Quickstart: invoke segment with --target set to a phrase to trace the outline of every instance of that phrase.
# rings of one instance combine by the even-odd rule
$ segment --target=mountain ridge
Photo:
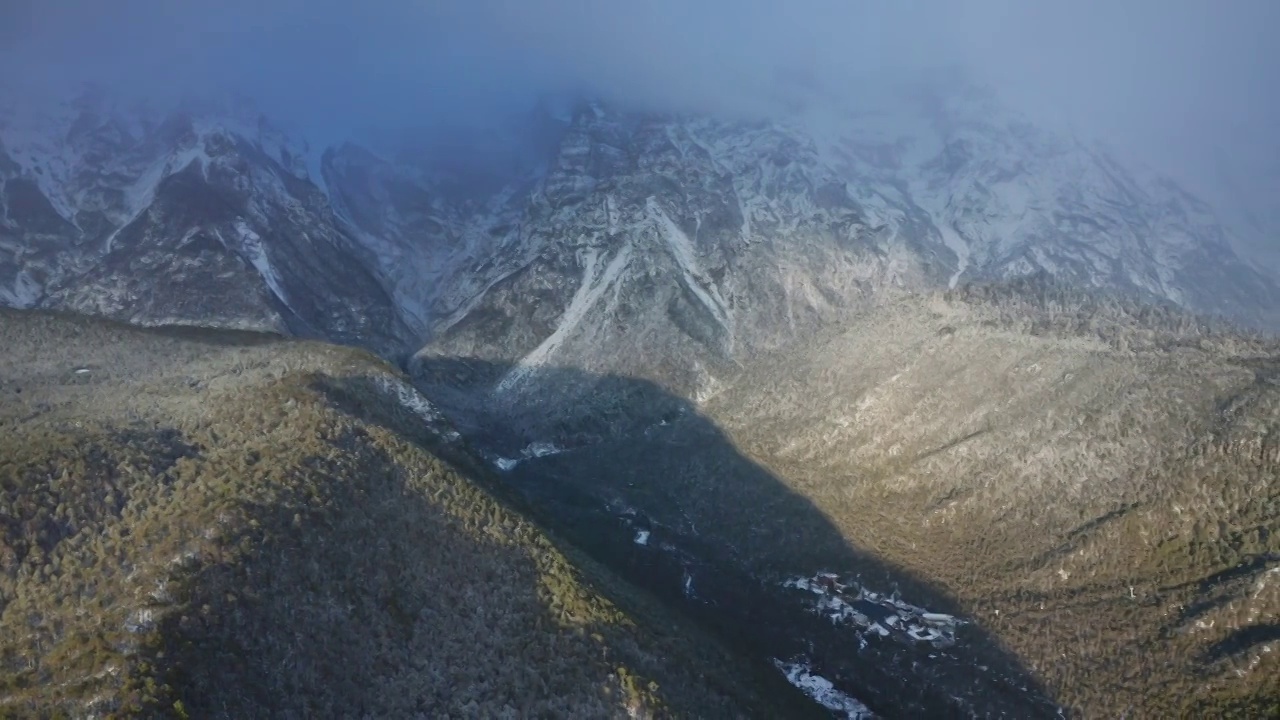
[[[824,717],[765,660],[737,653],[601,566],[553,533],[472,456],[451,423],[394,368],[363,350],[243,331],[135,327],[84,316],[0,309],[5,346],[0,349],[0,507],[0,712],[22,716],[146,717],[582,715],[620,717],[678,717],[705,713],[727,717]]]
[[[624,247],[657,290],[640,291],[634,302],[674,303],[671,321],[653,325],[669,344],[699,343],[698,363],[784,341],[792,332],[883,293],[1046,272],[1080,284],[1167,301],[1255,326],[1277,328],[1280,285],[1236,256],[1212,210],[1171,183],[1138,179],[1103,152],[1037,128],[968,86],[882,108],[827,105],[781,121],[731,121],[624,110],[582,101],[568,117],[542,105],[523,121],[487,127],[434,146],[399,137],[381,144],[391,152],[380,155],[350,143],[320,150],[287,136],[245,103],[188,104],[169,116],[118,107],[92,92],[44,120],[0,119],[0,171],[4,176],[0,303],[73,309],[144,323],[184,322],[267,329],[363,344],[397,357],[473,346],[503,355],[569,340],[555,330],[582,324],[571,288],[590,286]],[[467,336],[467,317],[509,316],[510,292],[545,294],[536,338]],[[176,276],[188,291],[238,298],[237,308],[182,307],[178,288],[151,287]],[[517,276],[535,267],[559,288],[522,288]],[[785,309],[773,315],[751,305],[765,295]],[[198,195],[219,198],[220,206],[193,213]],[[164,256],[199,255],[169,264]]]

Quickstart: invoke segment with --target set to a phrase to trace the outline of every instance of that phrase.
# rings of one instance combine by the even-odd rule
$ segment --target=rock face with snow
[[[1102,150],[1035,128],[967,87],[841,110],[809,111],[776,122],[743,122],[630,112],[586,102],[567,115],[542,110],[516,124],[475,131],[431,148],[402,142],[390,153],[347,144],[314,155],[251,112],[192,110],[162,116],[117,108],[101,98],[85,97],[51,119],[11,114],[0,122],[0,304],[74,309],[140,323],[178,322],[271,329],[362,344],[386,353],[419,350],[415,365],[429,382],[439,358],[474,358],[502,371],[472,378],[496,399],[537,399],[544,369],[560,367],[654,379],[691,397],[709,397],[723,371],[895,292],[1044,272],[1078,284],[1139,295],[1265,327],[1280,327],[1278,284],[1237,257],[1211,209],[1169,183],[1129,173]]]
[[[309,179],[304,152],[261,118],[179,111],[152,122],[147,112],[122,110],[99,98],[85,97],[51,115],[24,118],[14,112],[0,124],[0,300],[16,307],[44,307],[96,314],[145,325],[174,323],[270,330],[364,344],[388,353],[397,352],[409,334],[389,294],[383,288],[368,251],[343,231],[322,191]]]
[[[465,137],[473,146],[450,147],[447,154],[431,148],[392,149],[389,157],[349,142],[324,152],[320,168],[331,204],[350,233],[377,259],[377,269],[419,340],[428,337],[434,325],[486,290],[495,279],[530,261],[515,245],[523,206],[521,200],[534,183],[549,141],[534,134],[530,136]],[[471,153],[472,166],[457,155]]]
[[[591,388],[537,382],[562,367],[655,380],[689,397],[704,399],[717,392],[717,376],[762,350],[776,349],[893,292],[1046,273],[1074,284],[1144,297],[1263,327],[1280,328],[1280,285],[1239,258],[1210,209],[1169,182],[1127,172],[1103,150],[1038,130],[976,92],[959,100],[907,98],[888,112],[809,113],[777,123],[730,123],[708,119],[626,113],[586,104],[569,120],[548,170],[527,194],[513,194],[501,240],[490,240],[490,259],[451,273],[436,297],[451,299],[431,321],[432,336],[416,363],[429,383],[442,357],[483,360],[489,372],[469,374],[450,363],[443,384],[473,381],[506,413],[522,405],[535,413]]]
[[[760,350],[776,347],[891,288],[921,288],[944,282],[950,270],[941,246],[931,246],[924,236],[876,225],[840,176],[819,157],[813,145],[776,126],[617,113],[594,105],[584,105],[572,119],[549,171],[525,201],[518,235],[507,242],[518,251],[503,256],[509,263],[486,290],[438,324],[432,341],[419,356],[423,367],[439,356],[470,357],[511,367],[500,377],[490,379],[498,397],[524,397],[537,388],[541,370],[568,365],[596,373],[651,377],[691,395],[714,393],[716,372]]]
[[[853,112],[836,123],[817,123],[814,129],[826,155],[868,204],[883,210],[889,220],[926,214],[925,234],[948,247],[956,269],[949,282],[1002,279],[1043,272],[1078,285],[1126,292],[1175,303],[1198,312],[1224,316],[1255,326],[1280,327],[1280,292],[1276,283],[1237,256],[1232,242],[1210,207],[1166,179],[1126,169],[1106,149],[1048,132],[1005,110],[983,92],[972,90],[966,95],[929,95],[908,105],[915,113]]]

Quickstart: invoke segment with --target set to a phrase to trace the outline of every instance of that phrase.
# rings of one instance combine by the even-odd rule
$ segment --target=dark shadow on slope
[[[323,379],[313,387],[347,415],[347,422],[318,426],[302,451],[274,461],[285,480],[282,496],[241,504],[247,523],[226,539],[226,549],[197,569],[176,600],[193,611],[168,614],[158,635],[163,644],[144,649],[144,662],[165,669],[154,683],[134,688],[132,709],[143,716],[238,717],[606,717],[620,714],[629,696],[659,702],[679,716],[737,717],[748,703],[757,717],[815,717],[804,698],[777,677],[770,677],[679,628],[587,619],[601,611],[573,589],[580,581],[569,564],[535,560],[532,548],[496,539],[509,529],[508,509],[448,479],[449,468],[435,460],[424,477],[410,478],[406,456],[367,431],[379,424],[434,454],[447,448],[436,437],[370,405],[366,399],[380,395],[375,384]],[[699,679],[698,669],[716,667]]]
[[[783,582],[824,572],[934,613],[957,613],[958,605],[945,591],[851,546],[819,508],[737,450],[732,440],[690,403],[647,381],[560,368],[540,369],[511,392],[492,392],[512,367],[475,359],[435,358],[414,368],[419,388],[453,420],[470,442],[470,452],[488,461],[476,474],[496,476],[566,541],[705,626],[749,656],[808,662],[816,672],[887,717],[1053,717],[1059,712],[1042,686],[988,632],[973,624],[960,624],[953,645],[915,640],[899,625],[883,637],[865,626],[869,623],[892,623],[897,612],[888,606],[841,597],[864,616],[864,623],[834,622],[816,612],[818,598],[836,596],[783,587]]]
[[[1244,656],[1246,651],[1259,649],[1280,639],[1280,623],[1272,623],[1259,624],[1240,628],[1233,631],[1225,638],[1213,644],[1205,653],[1206,662],[1212,663],[1219,662],[1227,658]]]
[[[337,366],[374,375],[353,381],[290,370],[302,357],[296,344],[256,355],[272,372],[247,385],[210,395],[191,390],[181,376],[150,378],[150,391],[213,407],[195,428],[125,421],[72,373],[45,374],[47,367],[107,343],[181,365],[183,356],[203,354],[172,342],[172,332],[138,332],[118,325],[33,314],[0,326],[6,339],[0,379],[30,388],[18,403],[41,403],[57,391],[78,393],[62,421],[0,431],[0,660],[0,717],[80,716],[233,718],[622,717],[628,700],[657,701],[680,717],[814,717],[812,705],[764,663],[746,663],[666,611],[634,624],[585,588],[580,572],[524,521],[439,459],[452,446],[382,388],[388,377],[367,355]],[[207,331],[205,341],[236,345],[259,337]],[[122,376],[140,371],[125,361]]]

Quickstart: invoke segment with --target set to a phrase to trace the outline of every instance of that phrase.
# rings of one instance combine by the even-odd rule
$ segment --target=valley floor
[[[458,383],[476,379],[470,394],[443,400],[476,441],[508,460],[506,477],[552,516],[582,524],[579,541],[613,532],[620,549],[587,545],[613,565],[668,563],[670,570],[651,573],[655,591],[707,622],[754,629],[755,654],[782,651],[761,626],[783,627],[799,646],[780,662],[808,662],[840,690],[888,715],[973,714],[1169,717],[1192,716],[1259,717],[1280,710],[1280,347],[1274,340],[1215,328],[1180,312],[1033,284],[976,287],[902,298],[717,378],[720,390],[700,404],[671,394],[657,382],[550,367],[533,379],[544,388],[523,405],[508,395],[485,401],[485,384],[505,371],[474,358],[440,362]],[[770,619],[741,610],[731,576],[769,588],[791,587]],[[828,627],[817,631],[786,614],[800,600]],[[753,610],[774,606],[774,590],[751,590]],[[557,388],[575,398],[563,413],[553,404]],[[631,557],[666,552],[663,561]]]
[[[1171,312],[1048,288],[976,287],[903,298],[717,377],[718,393],[695,403],[652,381],[542,365],[521,380],[529,395],[496,388],[512,367],[471,358],[426,359],[412,378],[359,350],[258,334],[176,328],[147,330],[78,317],[3,310],[0,428],[0,713],[220,717],[297,715],[825,717],[1055,717],[1262,717],[1280,708],[1280,346]]]

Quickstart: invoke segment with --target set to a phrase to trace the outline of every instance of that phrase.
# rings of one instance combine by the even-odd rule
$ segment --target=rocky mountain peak
[[[308,178],[305,146],[242,107],[230,115],[209,114],[209,109],[186,103],[163,115],[143,116],[93,97],[83,98],[5,124],[0,131],[9,161],[0,183],[5,222],[0,239],[0,296],[11,305],[55,307],[105,315],[142,324],[180,323],[264,329],[364,343],[392,353],[408,334],[377,276],[370,272],[368,252],[339,231],[326,197]]]
[[[516,387],[543,365],[568,364],[666,378],[690,392],[708,383],[709,369],[785,343],[889,293],[1044,273],[1082,285],[1170,302],[1262,326],[1275,326],[1280,297],[1276,282],[1234,255],[1229,234],[1207,206],[1173,184],[1126,168],[1104,150],[1036,127],[976,87],[944,91],[936,87],[887,91],[850,105],[802,103],[791,117],[749,121],[628,110],[593,99],[546,99],[525,116],[421,133],[401,132],[316,152],[242,101],[186,103],[166,115],[123,109],[100,97],[80,98],[41,123],[4,121],[0,136],[5,211],[1,284],[6,304],[70,307],[142,322],[178,320],[270,328],[401,349],[500,359],[519,369],[502,387]],[[151,291],[158,274],[180,278],[172,293],[210,281],[202,296],[231,291],[211,278],[237,278],[237,300],[215,313],[199,304],[176,314],[160,308],[178,299]],[[185,246],[220,257],[169,267]]]

